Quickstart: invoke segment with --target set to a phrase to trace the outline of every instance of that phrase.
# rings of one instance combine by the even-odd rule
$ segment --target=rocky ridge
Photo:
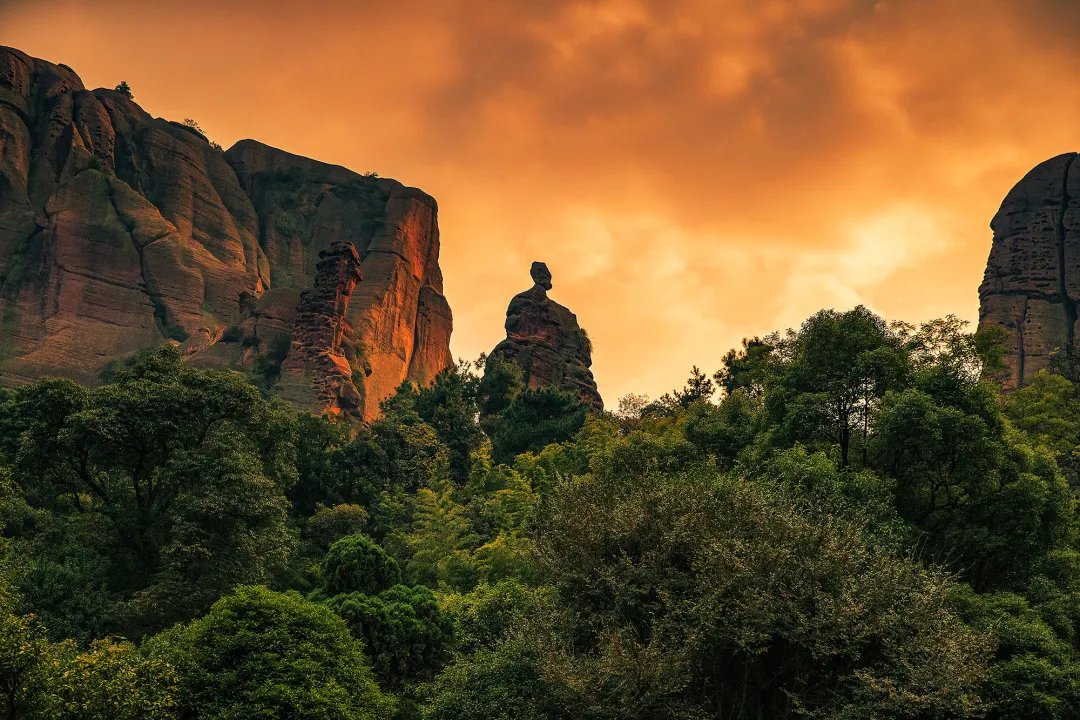
[[[591,343],[586,332],[579,326],[576,315],[546,295],[552,288],[552,275],[543,262],[533,262],[531,269],[533,287],[515,296],[509,303],[505,325],[507,337],[494,348],[490,355],[513,363],[521,369],[524,382],[530,388],[552,387],[574,394],[598,410],[603,410],[603,403],[591,371]]]
[[[73,70],[0,46],[0,384],[20,384],[44,375],[59,375],[93,385],[107,364],[164,341],[178,342],[193,364],[246,371],[281,359],[279,349],[290,345],[302,291],[316,284],[321,253],[336,244],[352,244],[367,281],[353,288],[344,312],[357,350],[350,361],[367,377],[353,412],[373,418],[380,401],[405,379],[425,384],[452,361],[448,347],[453,318],[442,292],[437,205],[429,195],[392,180],[367,176],[244,140],[223,153],[195,129],[148,115],[128,95],[110,90],[87,90]]]
[[[991,223],[993,240],[983,281],[980,287],[980,327],[997,326],[1006,330],[1007,369],[1002,381],[1007,388],[1018,388],[1035,373],[1047,366],[1052,352],[1076,348],[1077,300],[1080,296],[1080,164],[1076,163],[1077,153],[1067,153],[1047,160],[1034,168],[1010,190]]]

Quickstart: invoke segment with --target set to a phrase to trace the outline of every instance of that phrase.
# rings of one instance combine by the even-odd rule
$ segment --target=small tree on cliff
[[[122,94],[132,100],[134,100],[134,96],[132,91],[127,81],[122,81],[117,85],[115,86],[114,90],[119,93]]]

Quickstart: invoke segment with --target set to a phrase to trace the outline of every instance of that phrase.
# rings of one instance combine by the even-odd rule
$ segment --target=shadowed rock
[[[507,336],[490,354],[514,363],[522,370],[524,380],[529,388],[553,387],[576,395],[597,409],[603,409],[603,402],[590,369],[591,363],[591,343],[586,332],[580,327],[574,313],[548,297],[546,292],[552,288],[552,276],[544,262],[533,262],[530,272],[535,286],[514,297],[508,307],[505,325]]]
[[[1009,192],[991,223],[993,240],[983,281],[980,287],[980,326],[998,326],[1007,331],[1007,370],[1002,380],[1005,387],[1018,388],[1035,373],[1047,366],[1051,354],[1056,350],[1075,347],[1077,316],[1076,300],[1080,295],[1080,164],[1075,163],[1076,153],[1067,153],[1048,160],[1035,167]]]
[[[334,414],[342,412],[362,416],[364,411],[363,374],[353,368],[363,360],[346,315],[354,289],[363,278],[360,257],[352,243],[335,243],[320,253],[314,285],[301,294],[289,351],[283,363],[279,383],[275,389],[296,406],[318,408]]]

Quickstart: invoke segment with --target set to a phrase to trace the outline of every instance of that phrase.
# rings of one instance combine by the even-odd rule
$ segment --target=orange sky
[[[511,296],[529,286],[529,262],[544,259],[554,273],[553,297],[574,310],[593,339],[595,376],[610,407],[627,391],[657,396],[681,383],[693,363],[711,371],[742,337],[790,326],[821,307],[846,308],[861,302],[889,317],[917,321],[950,313],[977,319],[977,289],[990,245],[989,221],[1009,187],[1037,162],[1080,146],[1080,3],[1070,0],[609,0],[579,3],[561,0],[232,1],[0,0],[0,43],[75,68],[89,88],[129,81],[141,106],[156,116],[194,119],[223,146],[247,136],[307,156],[394,178],[428,191],[439,200],[446,293],[455,314],[453,353],[471,359],[503,338],[504,311]]]

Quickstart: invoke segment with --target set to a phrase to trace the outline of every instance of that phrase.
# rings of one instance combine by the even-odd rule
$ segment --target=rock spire
[[[552,387],[575,394],[597,409],[603,409],[603,402],[590,369],[592,346],[587,334],[579,325],[575,314],[546,295],[552,287],[552,275],[544,262],[533,262],[530,273],[534,283],[533,287],[515,296],[509,304],[505,326],[507,337],[494,348],[491,355],[514,363],[521,369],[524,380],[529,388]]]

